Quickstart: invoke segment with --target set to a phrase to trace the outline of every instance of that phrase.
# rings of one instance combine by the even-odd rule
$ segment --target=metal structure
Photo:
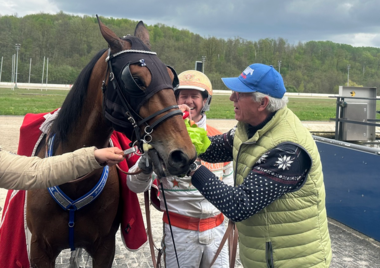
[[[1,57],[1,61],[0,70],[0,83],[1,81],[2,72],[3,62],[3,57]]]
[[[372,87],[348,87],[340,86],[339,91],[339,96],[333,96],[337,98],[336,111],[336,117],[329,120],[336,120],[335,135],[335,139],[343,141],[374,141],[376,138],[375,127],[380,125],[376,123],[376,100],[380,100],[380,98],[376,98],[376,88]]]
[[[380,241],[380,198],[378,168],[380,157],[380,144],[376,139],[375,127],[380,125],[376,123],[376,108],[377,95],[375,87],[358,87],[340,86],[338,96],[333,97],[337,99],[336,106],[336,117],[330,119],[335,121],[335,139],[331,139],[314,136],[322,162],[326,195],[326,206],[327,216],[376,240]]]
[[[41,85],[41,90],[42,92],[43,84],[44,75],[45,65],[45,57],[44,55],[43,62],[42,74]]]
[[[201,61],[195,61],[195,70],[202,72],[203,72],[203,62]]]
[[[206,56],[202,56],[202,61],[203,65],[202,67],[202,71],[204,74],[204,70],[205,64]]]
[[[21,46],[21,44],[15,44],[16,52],[16,62],[15,67],[16,65],[15,70],[15,88],[19,88],[17,86],[17,82],[18,66],[18,52]]]

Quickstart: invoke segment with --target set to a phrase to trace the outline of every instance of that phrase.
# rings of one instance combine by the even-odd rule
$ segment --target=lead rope
[[[167,213],[168,222],[171,234],[173,245],[176,257],[178,268],[180,268],[178,255],[177,254],[176,246],[175,244],[173,232],[168,209],[166,199],[163,185],[161,180],[164,175],[165,174],[159,161],[158,154],[156,150],[154,150],[153,153],[152,161],[153,163],[159,171],[160,174],[157,174],[158,179],[159,179],[162,191],[162,194],[164,199],[165,209]]]
[[[154,150],[153,153],[152,161],[159,171],[160,174],[156,174],[161,186],[163,198],[164,198],[165,209],[167,213],[167,216],[170,230],[174,249],[176,257],[178,268],[180,268],[179,261],[174,239],[170,218],[167,205],[164,189],[161,178],[164,177],[164,172],[161,165],[159,160],[157,151]],[[162,255],[161,249],[159,249],[158,258],[156,263],[155,255],[153,247],[155,247],[154,242],[152,237],[150,217],[149,202],[149,196],[147,196],[147,192],[144,193],[145,204],[147,219],[149,241],[152,260],[154,267],[157,268],[161,267],[160,263],[161,253]],[[153,146],[145,142],[143,145],[144,154],[147,153],[151,149],[153,149]],[[136,151],[131,149],[125,150],[124,153],[127,154],[135,152]],[[126,174],[136,174],[141,172],[141,170],[134,173],[128,173],[119,169],[121,171]],[[147,159],[147,164],[149,163]]]

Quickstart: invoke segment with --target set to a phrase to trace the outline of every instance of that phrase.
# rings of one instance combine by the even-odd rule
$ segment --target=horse
[[[111,133],[116,130],[122,132],[132,141],[131,148],[137,148],[139,153],[147,153],[147,144],[153,148],[148,153],[155,152],[158,156],[161,167],[154,166],[158,173],[164,171],[176,175],[184,174],[197,156],[182,118],[182,112],[178,109],[173,89],[178,83],[174,69],[163,64],[154,52],[150,50],[149,32],[141,21],[137,24],[134,35],[120,38],[98,19],[100,31],[109,48],[101,50],[80,73],[63,103],[59,112],[52,124],[48,135],[41,141],[36,150],[36,155],[42,158],[47,157],[47,151],[51,150],[53,156],[73,151],[84,146],[108,147]],[[111,267],[115,252],[115,235],[120,224],[120,184],[116,168],[112,167],[108,172],[108,178],[100,195],[91,203],[79,210],[75,210],[75,227],[69,228],[71,214],[54,201],[48,189],[31,190],[27,192],[26,222],[31,234],[30,261],[31,267],[54,267],[56,258],[63,249],[72,248],[84,248],[93,259],[93,267]],[[69,183],[59,186],[65,195],[74,200],[84,195],[96,186],[103,171],[99,169],[88,175],[86,179],[73,183]],[[73,240],[68,239],[71,230],[73,235]]]

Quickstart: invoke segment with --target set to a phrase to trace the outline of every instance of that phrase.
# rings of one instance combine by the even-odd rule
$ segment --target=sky
[[[192,0],[188,1],[156,0],[56,0],[0,0],[0,15],[16,15],[20,17],[30,14],[43,13],[55,14],[61,11],[68,14],[79,15],[98,15],[106,17],[123,18],[134,20],[143,20],[146,25],[153,25],[159,23],[179,29],[186,29],[205,38],[211,37],[222,38],[241,38],[253,41],[266,38],[276,39],[281,37],[291,44],[310,41],[329,41],[357,46],[380,47],[380,0],[241,0]]]

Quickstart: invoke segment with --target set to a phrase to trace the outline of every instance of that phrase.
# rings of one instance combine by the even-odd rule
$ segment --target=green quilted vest
[[[282,268],[288,268],[329,267],[332,255],[325,205],[325,192],[321,162],[317,147],[311,135],[292,111],[285,107],[277,112],[273,118],[248,141],[246,124],[239,122],[235,135],[233,152],[235,181],[236,185],[240,185],[247,176],[258,159],[269,150],[284,142],[293,142],[303,147],[308,153],[312,160],[312,165],[304,185],[298,190],[286,194],[253,216],[237,224],[239,235],[240,258],[244,267],[265,268],[269,267]]]

